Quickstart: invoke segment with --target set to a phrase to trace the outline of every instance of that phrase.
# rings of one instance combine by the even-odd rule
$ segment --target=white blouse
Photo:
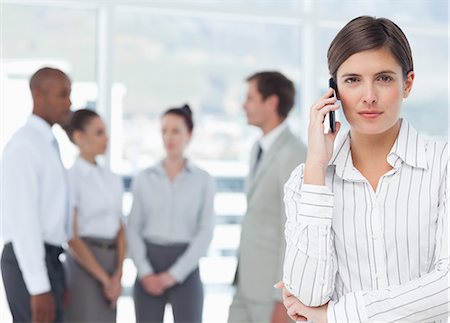
[[[115,238],[122,222],[122,204],[123,186],[121,178],[117,175],[106,169],[91,163],[79,157],[76,161],[74,165],[69,171],[69,182],[72,206],[77,209],[77,219],[78,235],[81,237],[90,237],[110,239]]]

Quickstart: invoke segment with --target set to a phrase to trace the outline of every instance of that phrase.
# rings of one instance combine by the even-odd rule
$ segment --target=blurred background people
[[[70,297],[66,310],[65,320],[72,322],[116,322],[116,302],[121,293],[122,264],[124,259],[126,246],[124,228],[122,221],[122,202],[123,186],[121,178],[117,175],[97,164],[96,157],[105,153],[108,140],[105,124],[96,112],[86,109],[82,109],[74,112],[68,124],[65,129],[70,139],[79,149],[79,155],[69,173],[69,182],[72,205],[72,237],[70,241],[65,266]]]
[[[133,183],[133,204],[128,223],[128,234],[131,256],[138,270],[138,274],[134,288],[134,299],[137,322],[162,322],[166,303],[171,303],[175,322],[193,322],[197,323],[202,321],[203,296],[203,287],[200,279],[198,266],[199,258],[205,254],[211,240],[214,226],[214,211],[213,202],[215,191],[214,180],[208,173],[198,167],[185,157],[185,150],[192,137],[193,128],[192,113],[188,105],[167,110],[162,116],[162,137],[166,155],[162,161],[138,174]]]
[[[71,81],[65,73],[57,69],[44,67],[33,74],[29,83],[33,101],[33,110],[25,125],[15,133],[3,151],[2,160],[2,218],[4,247],[1,259],[1,271],[8,302],[14,322],[46,322],[61,321],[63,316],[63,298],[65,287],[63,267],[58,257],[63,252],[62,245],[68,238],[69,203],[66,171],[61,161],[58,144],[52,132],[52,125],[65,123],[70,115],[71,99]]]
[[[283,200],[284,184],[297,164],[305,160],[306,148],[300,141],[289,129],[286,119],[294,104],[295,94],[294,83],[278,72],[259,72],[247,78],[248,86],[247,97],[244,106],[248,123],[261,129],[263,135],[255,144],[251,153],[250,171],[246,181],[247,209],[242,225],[240,245],[238,255],[238,264],[235,281],[237,288],[230,308],[229,322],[268,322],[277,323],[288,322],[289,318],[283,305],[281,291],[274,290],[273,284],[282,278],[282,269],[285,247],[284,233],[285,215]]]

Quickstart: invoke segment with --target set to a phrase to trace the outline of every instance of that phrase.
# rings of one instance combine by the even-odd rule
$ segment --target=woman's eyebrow
[[[360,74],[352,73],[346,73],[342,75],[341,78],[350,77],[357,77],[361,76]]]
[[[390,70],[383,70],[381,71],[376,73],[373,75],[388,74],[398,74],[394,71]],[[350,77],[360,77],[361,75],[362,74],[352,73],[346,73],[342,75],[341,78]]]
[[[381,71],[375,74],[375,75],[386,74],[398,74],[394,71],[390,70],[385,70]]]

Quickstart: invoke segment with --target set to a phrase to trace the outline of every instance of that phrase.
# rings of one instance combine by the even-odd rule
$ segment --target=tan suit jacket
[[[284,185],[295,167],[306,160],[306,148],[287,127],[264,154],[254,174],[252,172],[256,157],[257,144],[253,147],[250,171],[247,180],[247,211],[242,224],[237,275],[236,277],[239,290],[245,300],[251,302],[261,302],[282,301],[281,291],[274,289],[273,284],[282,279],[282,270],[285,248],[284,228],[286,219],[283,199],[284,193]]]

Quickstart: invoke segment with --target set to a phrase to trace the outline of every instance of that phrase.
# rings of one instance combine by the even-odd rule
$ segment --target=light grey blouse
[[[167,177],[162,161],[157,164],[139,173],[134,180],[133,187],[133,205],[128,219],[127,234],[130,255],[138,270],[138,276],[142,277],[153,273],[153,269],[146,255],[145,241],[156,244],[167,245],[183,243],[187,243],[190,245],[168,271],[178,282],[182,282],[198,265],[199,258],[205,254],[212,238],[215,218],[214,213],[214,201],[215,187],[213,178],[205,171],[187,161],[184,170],[172,181]]]

